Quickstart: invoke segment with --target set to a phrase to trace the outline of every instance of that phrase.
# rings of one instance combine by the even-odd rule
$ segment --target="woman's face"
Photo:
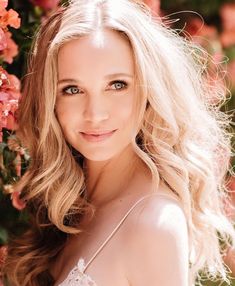
[[[61,47],[58,56],[58,88],[56,106],[56,114],[66,139],[66,140],[88,160],[99,161],[107,160],[118,154],[126,147],[130,144],[132,139],[135,135],[134,122],[134,62],[132,50],[127,40],[117,32],[109,30],[105,30],[72,40]]]

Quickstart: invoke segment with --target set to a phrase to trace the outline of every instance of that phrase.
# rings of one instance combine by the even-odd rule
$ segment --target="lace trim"
[[[78,261],[77,265],[71,270],[67,277],[59,286],[97,286],[97,284],[92,280],[90,276],[85,273],[84,274],[85,266],[85,262],[83,258],[80,258]]]

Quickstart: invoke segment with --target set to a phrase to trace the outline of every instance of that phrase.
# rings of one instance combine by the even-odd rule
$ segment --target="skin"
[[[135,137],[134,114],[134,62],[131,49],[129,43],[115,33],[108,31],[104,33],[99,32],[70,42],[61,48],[58,58],[58,71],[59,75],[58,94],[56,105],[56,112],[67,141],[85,157],[85,168],[87,175],[87,188],[90,199],[97,204],[103,203],[117,195],[120,191],[121,186],[129,179],[131,174],[129,162],[137,158],[131,147],[131,140]],[[97,130],[116,130],[112,137],[102,142],[96,143],[91,143],[84,140],[79,131],[83,132]],[[126,74],[121,76],[115,76],[115,74]],[[74,95],[68,94],[74,91]],[[126,86],[120,82],[125,82]],[[68,81],[65,79],[73,79]]]
[[[136,133],[134,106],[136,93],[134,87],[134,65],[133,52],[127,40],[115,31],[103,30],[66,43],[59,51],[58,60],[58,92],[56,106],[56,114],[67,141],[83,155],[85,159],[84,169],[86,178],[88,198],[96,206],[96,213],[93,220],[88,222],[85,217],[81,224],[84,233],[70,236],[63,250],[52,267],[51,272],[56,281],[55,286],[62,282],[81,257],[85,259],[85,264],[89,260],[125,214],[137,200],[148,194],[152,194],[151,198],[144,199],[130,214],[125,222],[108,243],[88,267],[86,272],[100,286],[141,286],[145,285],[182,286],[187,285],[187,257],[188,253],[187,228],[186,220],[181,207],[170,190],[165,185],[161,184],[157,194],[152,182],[150,172],[143,162],[135,155],[131,143]],[[117,130],[107,140],[100,142],[86,142],[80,132],[94,129],[105,130]],[[124,89],[120,81],[127,83]],[[120,76],[112,74],[128,74]],[[64,79],[73,79],[68,82]]]

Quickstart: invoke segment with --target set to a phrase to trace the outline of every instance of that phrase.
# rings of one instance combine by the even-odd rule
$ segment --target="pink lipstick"
[[[111,137],[116,130],[112,130],[114,131],[99,131],[101,132],[96,131],[92,132],[93,131],[89,132],[80,132],[80,133],[85,140],[89,142],[98,142],[103,141]]]

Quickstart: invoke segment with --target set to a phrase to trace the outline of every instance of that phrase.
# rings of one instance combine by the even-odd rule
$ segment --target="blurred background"
[[[20,195],[14,185],[24,174],[30,161],[30,157],[15,134],[17,127],[16,117],[18,102],[20,98],[20,85],[26,69],[26,61],[34,35],[40,23],[46,19],[54,10],[67,1],[51,0],[0,0],[0,267],[4,260],[9,233],[18,235],[28,227],[28,218],[24,203],[20,199]],[[154,17],[160,17],[169,26],[177,30],[182,37],[186,37],[195,43],[204,46],[211,58],[213,63],[222,66],[222,71],[219,75],[223,77],[219,83],[228,87],[227,100],[221,108],[225,112],[231,115],[231,132],[234,132],[234,115],[233,111],[235,104],[235,1],[217,0],[145,0],[144,2],[150,7]],[[231,201],[235,202],[235,196],[232,191],[235,191],[235,178],[233,174],[235,159],[232,155],[231,160],[231,169],[227,175],[227,185],[231,192]],[[229,265],[235,278],[235,254],[225,257],[225,262]],[[227,215],[235,219],[235,211],[225,204]],[[205,280],[202,285],[210,286],[223,284]],[[211,74],[211,84],[217,84],[218,74],[214,75],[215,82]],[[231,279],[233,286],[235,282]],[[216,102],[216,98],[211,100]]]

